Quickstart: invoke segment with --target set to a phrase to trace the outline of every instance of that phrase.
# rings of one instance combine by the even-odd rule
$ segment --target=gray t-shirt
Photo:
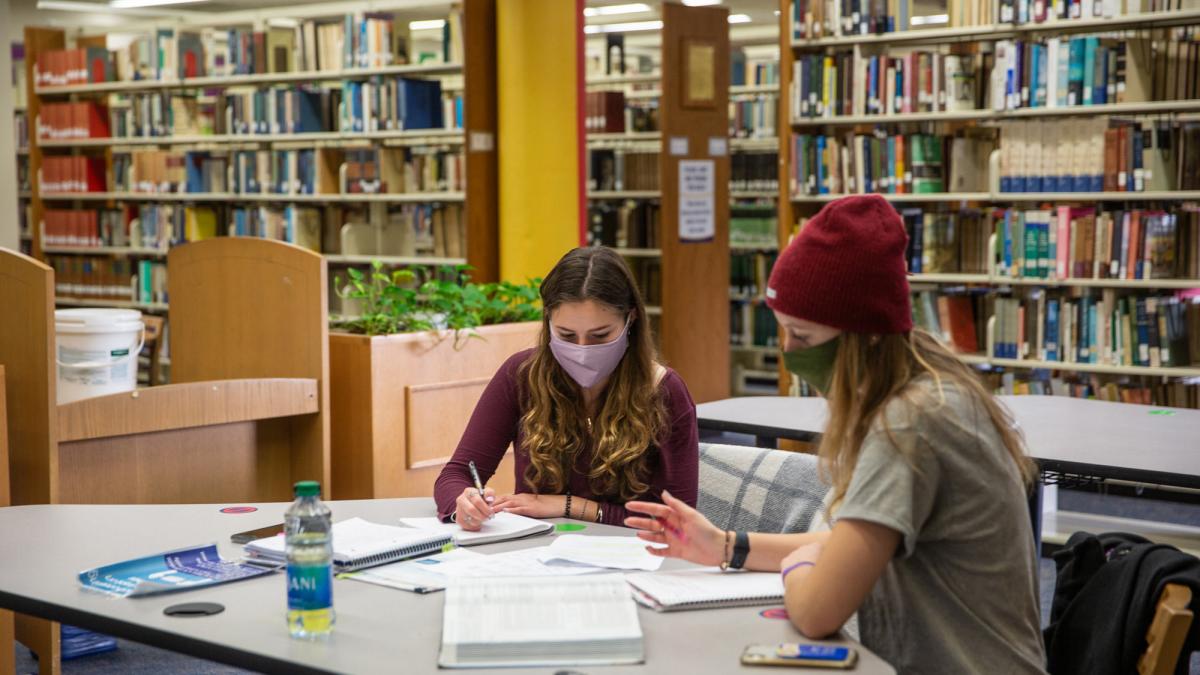
[[[862,643],[904,673],[1044,673],[1044,650],[1040,629],[1036,564],[1027,499],[1017,470],[983,406],[951,384],[943,383],[944,404],[931,377],[920,378],[910,386],[916,406],[899,399],[889,403],[884,413],[891,431],[890,438],[881,421],[875,424],[863,444],[847,493],[833,517],[867,521],[888,527],[902,534],[901,546],[858,612]]]

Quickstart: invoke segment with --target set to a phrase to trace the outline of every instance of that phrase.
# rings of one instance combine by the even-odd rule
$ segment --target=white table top
[[[1200,411],[1054,396],[1000,396],[1001,401],[1009,408],[1025,436],[1030,455],[1037,459],[1043,471],[1058,471],[1134,481],[1143,483],[1200,488]],[[825,399],[814,397],[743,397],[701,404],[697,408],[699,427],[800,440],[813,440],[823,431],[827,418]]]
[[[239,558],[241,548],[230,543],[230,534],[279,523],[288,504],[270,503],[249,514],[221,514],[221,505],[61,505],[0,508],[0,530],[5,538],[0,550],[0,607],[46,617],[133,640],[265,672],[436,673],[444,594],[421,595],[348,580],[335,580],[334,599],[337,621],[332,637],[323,644],[292,640],[287,632],[284,575],[278,574],[197,590],[133,599],[117,599],[82,590],[75,579],[78,572],[92,567],[187,546],[217,542],[224,557]],[[761,607],[664,613],[638,608],[645,639],[646,664],[638,666],[570,669],[590,673],[694,673],[765,672],[740,666],[739,657],[746,644],[794,641],[801,638],[788,621],[760,617]],[[383,523],[395,523],[399,517],[435,515],[430,499],[330,502],[335,521],[356,516]],[[211,617],[173,618],[162,614],[164,607],[183,602],[217,602],[227,607],[223,613]],[[893,669],[859,644],[859,673],[894,673]],[[474,548],[485,553],[549,544],[547,536]],[[628,534],[628,529],[590,524],[582,534]],[[504,673],[553,673],[555,667],[526,670],[504,669]],[[684,568],[690,564],[668,559],[663,569]]]

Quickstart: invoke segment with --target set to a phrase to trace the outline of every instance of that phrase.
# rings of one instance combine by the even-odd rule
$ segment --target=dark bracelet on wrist
[[[747,532],[739,531],[735,533],[733,550],[729,564],[729,568],[736,569],[740,569],[744,566],[750,550],[749,537]]]

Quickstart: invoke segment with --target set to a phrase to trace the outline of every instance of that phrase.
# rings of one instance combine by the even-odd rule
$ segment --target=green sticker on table
[[[560,523],[555,526],[556,532],[577,532],[586,529],[586,525],[578,523]]]
[[[450,552],[456,548],[455,544],[452,542],[448,542],[441,547],[441,552],[444,553]]]
[[[1149,413],[1150,415],[1163,416],[1171,416],[1175,415],[1177,411],[1160,409],[1150,410]]]

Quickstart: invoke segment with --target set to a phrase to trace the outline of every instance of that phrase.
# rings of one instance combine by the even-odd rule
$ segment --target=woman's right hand
[[[718,565],[725,560],[725,533],[709,522],[702,514],[664,490],[662,494],[664,505],[648,502],[630,502],[625,505],[627,510],[644,514],[650,517],[631,516],[624,520],[626,526],[640,530],[637,536],[645,541],[668,545],[664,547],[646,547],[652,554],[665,557],[675,557],[706,566]]]
[[[494,515],[491,505],[495,500],[495,492],[490,488],[485,488],[482,498],[475,487],[468,487],[456,498],[455,522],[465,531],[477,531],[481,529],[483,523]]]

